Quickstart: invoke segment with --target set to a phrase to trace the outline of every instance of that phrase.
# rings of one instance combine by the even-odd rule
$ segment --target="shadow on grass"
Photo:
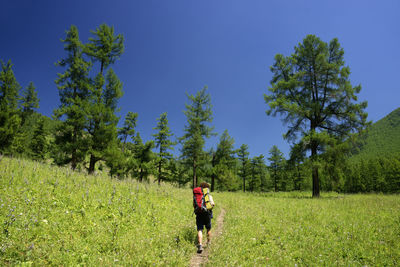
[[[196,245],[197,243],[196,233],[194,227],[190,227],[188,226],[183,229],[183,230],[175,239],[175,240],[178,246],[181,241],[183,241],[192,244]]]

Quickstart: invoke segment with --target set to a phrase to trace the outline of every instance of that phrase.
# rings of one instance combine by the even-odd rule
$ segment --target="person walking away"
[[[215,205],[212,197],[209,193],[210,186],[207,182],[202,182],[199,187],[193,189],[194,197],[193,205],[195,210],[194,211],[196,215],[197,237],[198,241],[197,248],[197,253],[201,253],[203,251],[203,247],[202,242],[204,225],[207,231],[207,245],[211,244],[211,220],[213,217],[212,209]]]

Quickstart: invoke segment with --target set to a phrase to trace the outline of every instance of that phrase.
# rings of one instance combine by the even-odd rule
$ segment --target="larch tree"
[[[278,148],[275,144],[270,150],[269,152],[270,156],[268,159],[270,163],[269,167],[273,182],[274,188],[274,192],[278,192],[280,188],[279,184],[283,181],[281,181],[282,177],[282,173],[284,168],[284,160],[283,154]]]
[[[0,152],[5,152],[9,149],[18,130],[21,120],[18,114],[18,94],[21,87],[17,81],[15,77],[14,73],[12,69],[13,64],[9,60],[6,64],[1,60],[0,81]]]
[[[118,133],[120,144],[118,145],[112,146],[107,149],[105,158],[106,164],[110,169],[110,175],[111,177],[115,175],[119,178],[126,176],[134,169],[136,165],[136,161],[135,156],[133,152],[133,144],[128,142],[127,141],[129,136],[133,141],[135,137],[135,130],[137,122],[138,114],[132,112],[128,112],[125,118],[124,122],[123,127],[119,128]]]
[[[117,109],[117,101],[123,95],[122,88],[122,84],[112,69],[111,68],[107,71],[105,82],[101,74],[97,75],[95,84],[91,95],[88,116],[89,121],[87,125],[87,130],[90,136],[90,146],[89,151],[90,155],[90,159],[88,172],[93,173],[95,169],[95,165],[99,160],[103,160],[106,158],[105,153],[111,146],[117,146],[117,124],[119,120],[115,113]],[[105,83],[105,87],[103,88],[103,83]]]
[[[89,72],[92,64],[83,58],[83,45],[80,40],[78,30],[76,26],[72,25],[66,33],[66,38],[60,42],[64,43],[64,49],[68,56],[55,64],[66,69],[64,73],[59,73],[55,82],[59,90],[60,102],[59,108],[54,111],[54,115],[57,120],[62,121],[58,125],[55,131],[55,144],[56,150],[53,154],[56,163],[61,165],[70,163],[73,170],[80,163],[84,161],[88,149],[87,144],[87,136],[85,129],[87,122],[86,118],[91,85],[89,77]]]
[[[134,149],[135,165],[132,172],[134,177],[136,177],[141,183],[145,179],[147,180],[149,175],[153,173],[153,162],[154,156],[152,150],[154,147],[154,141],[148,141],[144,144],[142,140],[139,133],[137,133],[134,139]]]
[[[23,124],[26,118],[33,113],[35,109],[39,108],[39,98],[38,98],[36,89],[32,81],[29,84],[22,93],[21,102],[22,120],[22,124]]]
[[[158,185],[164,178],[164,174],[163,169],[166,165],[168,160],[172,158],[172,154],[167,151],[173,149],[174,142],[169,138],[173,135],[171,132],[168,123],[167,114],[166,112],[161,114],[157,121],[157,126],[153,129],[159,131],[155,134],[152,135],[155,139],[155,144],[156,148],[159,148],[158,157]]]
[[[234,140],[229,134],[226,129],[221,136],[213,160],[214,173],[216,174],[216,177],[219,184],[218,187],[224,190],[228,189],[231,190],[235,189],[236,179],[236,171],[235,173],[236,165],[235,155],[236,151],[234,149]],[[212,183],[212,187],[214,190],[214,183]]]
[[[205,138],[209,138],[212,134],[213,127],[209,126],[212,121],[211,98],[207,91],[207,87],[205,87],[196,93],[196,95],[187,95],[191,104],[185,104],[186,108],[184,112],[187,118],[187,124],[185,125],[184,134],[180,139],[182,143],[182,158],[185,159],[187,164],[191,166],[193,173],[192,185],[194,189],[197,185],[197,177],[196,172],[204,153],[203,148],[204,148]]]
[[[19,105],[18,114],[20,117],[21,121],[13,140],[11,146],[11,150],[12,154],[29,155],[29,150],[30,144],[32,137],[32,128],[37,124],[37,117],[33,115],[35,109],[39,108],[39,100],[33,82],[30,82],[28,86],[21,91],[21,95],[18,100],[19,100]]]
[[[92,90],[89,117],[88,131],[91,139],[89,152],[90,154],[90,159],[88,172],[92,174],[95,169],[95,163],[104,158],[104,151],[116,143],[117,131],[116,127],[118,120],[115,114],[117,101],[122,95],[122,84],[113,70],[109,66],[113,64],[120,57],[124,50],[123,39],[122,34],[114,35],[114,28],[102,23],[95,31],[91,31],[94,37],[89,38],[89,43],[85,45],[85,53],[91,58],[93,62],[100,62],[100,69],[95,79]],[[108,70],[104,78],[104,73],[107,68]]]
[[[300,139],[305,145],[302,149],[311,151],[313,197],[320,197],[320,184],[318,170],[319,154],[334,140],[343,140],[352,133],[363,128],[366,123],[367,114],[363,111],[368,106],[366,102],[357,103],[357,94],[361,91],[361,86],[352,86],[349,79],[350,69],[344,62],[344,51],[335,37],[327,44],[314,35],[307,35],[302,42],[297,45],[293,54],[287,57],[280,54],[275,55],[275,61],[271,68],[273,76],[269,90],[269,95],[265,94],[264,98],[269,107],[266,115],[275,115],[280,114],[283,118],[284,123],[288,125],[288,130],[284,137],[291,142]]]
[[[47,148],[48,150],[48,145],[46,137],[46,132],[44,122],[44,118],[43,120],[42,118],[38,120],[33,133],[32,139],[30,145],[31,157],[34,159],[39,160],[43,160],[46,158]]]
[[[240,162],[241,166],[239,173],[239,174],[243,181],[243,192],[247,191],[246,190],[246,179],[248,175],[249,162],[249,158],[248,145],[244,144],[242,144],[237,152],[237,155]]]
[[[124,38],[122,34],[114,35],[114,27],[110,27],[105,24],[101,24],[96,30],[91,32],[95,37],[89,38],[89,43],[85,47],[85,53],[95,61],[100,62],[100,74],[103,74],[103,72],[107,67],[115,62],[121,55],[124,51]]]
[[[137,123],[138,113],[134,113],[129,111],[126,116],[125,119],[123,126],[123,127],[120,128],[118,132],[120,139],[122,143],[122,152],[126,151],[125,150],[126,143],[129,136],[133,139],[135,135],[135,130]]]
[[[250,174],[249,189],[251,192],[256,191],[260,191],[264,188],[262,188],[264,178],[264,165],[265,167],[264,159],[264,155],[261,154],[261,155],[253,157],[250,161]]]

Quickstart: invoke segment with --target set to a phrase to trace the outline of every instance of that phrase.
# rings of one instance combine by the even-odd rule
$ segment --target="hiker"
[[[197,235],[198,241],[197,248],[197,252],[200,253],[203,251],[202,242],[203,233],[202,232],[205,226],[207,230],[207,245],[209,245],[211,241],[211,220],[213,217],[212,209],[215,204],[212,197],[209,193],[209,189],[210,187],[208,183],[202,182],[199,187],[193,189],[194,197],[193,205],[195,209],[197,230]]]

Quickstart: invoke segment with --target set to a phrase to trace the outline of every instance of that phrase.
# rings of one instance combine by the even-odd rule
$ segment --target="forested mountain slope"
[[[373,124],[369,127],[364,143],[360,149],[359,153],[355,154],[352,159],[360,159],[362,158],[367,159],[372,158],[378,156],[387,156],[393,154],[400,154],[400,107],[390,113],[385,117]]]

